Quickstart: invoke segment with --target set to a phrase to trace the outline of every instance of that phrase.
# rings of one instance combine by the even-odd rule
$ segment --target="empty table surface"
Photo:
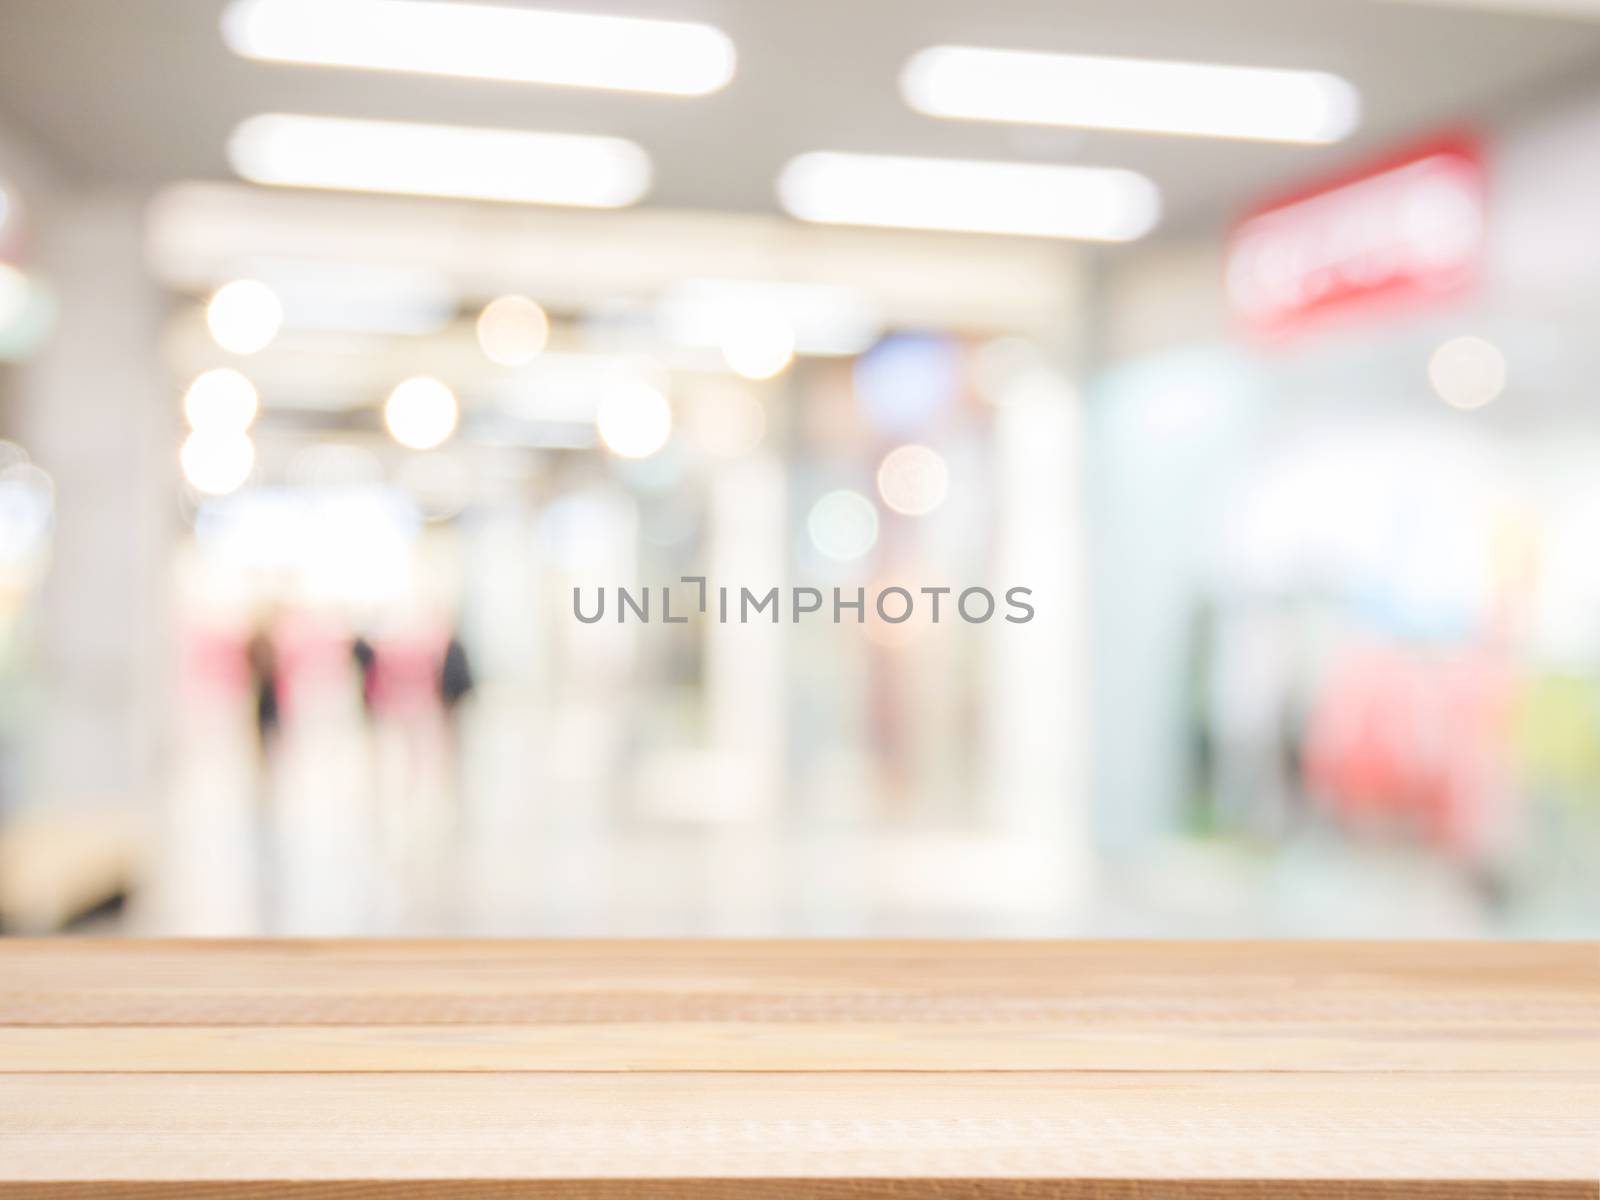
[[[1592,943],[557,941],[152,942],[0,940],[0,1195],[172,1196],[939,1197],[1600,1196],[1600,946]]]

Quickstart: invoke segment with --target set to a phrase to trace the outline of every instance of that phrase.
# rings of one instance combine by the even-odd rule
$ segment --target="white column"
[[[1041,366],[1011,388],[995,412],[996,493],[994,568],[1000,609],[986,633],[992,640],[985,702],[990,818],[998,832],[1045,849],[1040,868],[1049,878],[1034,881],[1058,913],[1073,909],[1091,892],[1094,860],[1089,766],[1087,618],[1087,549],[1081,496],[1081,400],[1064,374]],[[1034,617],[1026,623],[1008,624],[1004,588],[1030,587]]]
[[[13,399],[19,440],[54,480],[56,509],[51,566],[44,587],[36,647],[43,708],[30,766],[30,792],[42,802],[145,802],[157,793],[175,657],[169,633],[171,554],[179,518],[176,505],[178,420],[174,384],[163,371],[158,344],[162,299],[143,262],[143,204],[133,195],[63,196],[36,220],[36,266],[57,292],[60,317],[51,339],[23,373]]]

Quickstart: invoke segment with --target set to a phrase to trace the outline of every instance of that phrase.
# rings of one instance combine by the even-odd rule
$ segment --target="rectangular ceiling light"
[[[812,222],[1110,241],[1130,241],[1151,230],[1159,216],[1159,192],[1148,179],[1131,171],[1108,168],[814,152],[789,160],[778,182],[780,201],[791,215]]]
[[[230,164],[242,178],[261,184],[605,208],[623,207],[638,200],[650,186],[651,166],[647,153],[631,141],[607,137],[264,113],[245,120],[231,134],[227,147]]]
[[[914,54],[901,73],[902,94],[911,107],[930,116],[1142,132],[1315,144],[1337,142],[1355,130],[1360,114],[1359,95],[1344,78],[1320,72],[944,46],[935,46]]]
[[[699,95],[717,91],[733,77],[736,55],[732,41],[719,29],[699,23],[605,16],[430,0],[234,0],[222,14],[222,34],[227,45],[240,56],[269,61],[402,71],[497,80],[680,95]]]

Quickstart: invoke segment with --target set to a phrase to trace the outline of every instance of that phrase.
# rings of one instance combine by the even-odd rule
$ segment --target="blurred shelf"
[[[0,941],[0,1195],[908,1196],[1600,1196],[1600,946],[1593,943],[716,942],[582,941],[120,942]]]

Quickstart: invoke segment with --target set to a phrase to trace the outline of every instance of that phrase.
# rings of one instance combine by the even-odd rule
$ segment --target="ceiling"
[[[657,163],[650,205],[749,211],[774,211],[773,180],[785,159],[805,150],[829,149],[1118,165],[1142,170],[1156,180],[1167,199],[1168,230],[1224,220],[1253,198],[1386,142],[1451,120],[1500,118],[1550,92],[1600,75],[1600,24],[1518,12],[1353,0],[643,0],[550,0],[548,7],[706,20],[726,29],[739,47],[738,74],[725,90],[703,98],[669,98],[250,62],[231,56],[217,35],[220,0],[3,0],[0,4],[0,123],[33,142],[70,181],[142,186],[182,179],[228,178],[222,147],[234,123],[259,111],[303,112],[623,135],[643,143]],[[1357,137],[1338,147],[1316,148],[936,121],[909,111],[896,92],[898,68],[914,49],[941,42],[1325,69],[1346,75],[1363,93],[1367,118]]]

